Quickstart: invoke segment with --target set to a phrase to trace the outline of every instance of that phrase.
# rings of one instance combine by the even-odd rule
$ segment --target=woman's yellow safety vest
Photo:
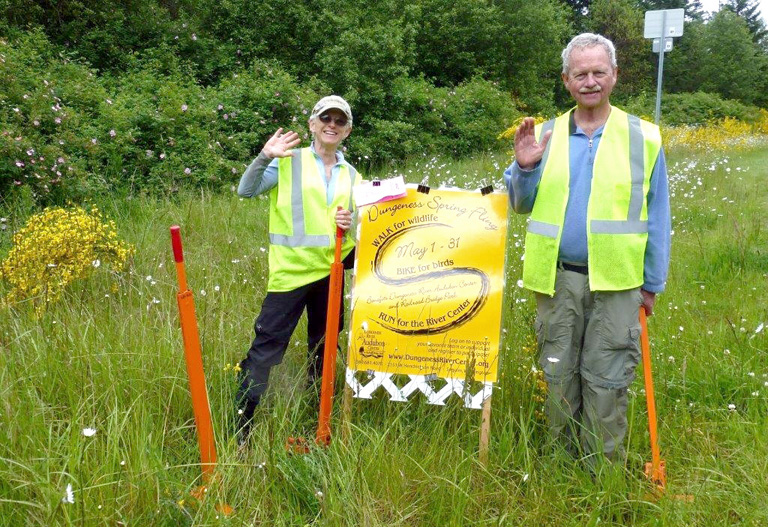
[[[647,201],[651,175],[661,147],[659,127],[611,106],[611,112],[604,128],[595,157],[587,215],[588,270],[590,291],[615,291],[635,288],[643,284],[644,257],[648,234]],[[539,140],[548,129],[553,132],[542,159],[543,170],[526,235],[523,280],[525,288],[554,296],[557,262],[563,225],[569,192],[569,138],[570,134],[569,125],[571,111],[536,127]]]
[[[334,257],[336,228],[335,217],[338,206],[353,211],[352,187],[359,181],[359,173],[348,164],[341,164],[332,203],[327,203],[325,176],[319,173],[314,154],[309,147],[294,151],[293,157],[281,158],[278,163],[278,183],[270,192],[269,240],[269,270],[268,291],[273,292],[289,291],[329,276]],[[348,255],[354,246],[353,237],[346,235],[342,247],[342,258]]]

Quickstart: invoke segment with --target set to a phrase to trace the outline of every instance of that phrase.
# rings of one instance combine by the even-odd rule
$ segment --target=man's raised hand
[[[516,131],[514,139],[515,158],[520,168],[527,170],[532,169],[542,158],[548,142],[552,134],[551,130],[545,133],[542,138],[541,142],[537,142],[535,136],[535,123],[532,117],[526,117]]]
[[[300,140],[299,136],[296,132],[290,131],[283,133],[283,128],[279,128],[271,138],[267,141],[262,150],[265,155],[270,158],[280,158],[292,156],[292,149],[300,144]]]

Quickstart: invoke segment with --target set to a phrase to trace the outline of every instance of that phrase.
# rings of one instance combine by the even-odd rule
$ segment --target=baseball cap
[[[343,112],[351,124],[353,118],[350,106],[342,97],[335,95],[330,95],[319,100],[314,107],[311,114],[310,119],[316,118],[321,114],[331,109],[337,109]]]

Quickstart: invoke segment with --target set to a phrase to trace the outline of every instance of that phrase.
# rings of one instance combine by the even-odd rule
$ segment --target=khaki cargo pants
[[[638,318],[642,297],[639,289],[614,292],[590,292],[587,276],[576,272],[557,269],[555,297],[537,293],[537,316],[536,325],[541,365],[548,383],[546,410],[551,437],[563,443],[570,452],[576,455],[580,443],[583,454],[587,455],[602,452],[608,460],[620,460],[624,455],[622,443],[627,431],[627,388],[634,379],[636,367],[641,357],[639,339],[641,329]]]

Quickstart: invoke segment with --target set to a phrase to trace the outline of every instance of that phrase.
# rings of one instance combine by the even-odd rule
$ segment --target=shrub
[[[512,99],[492,82],[477,78],[453,88],[436,88],[424,79],[401,78],[394,83],[395,90],[392,95],[391,112],[387,113],[387,118],[369,118],[364,124],[363,133],[354,133],[349,142],[353,161],[367,161],[376,165],[396,163],[415,155],[447,154],[455,158],[496,148],[500,144],[497,135],[507,128],[518,114]]]
[[[738,101],[725,99],[716,94],[700,92],[693,93],[662,94],[661,119],[663,123],[670,126],[681,125],[700,125],[712,121],[717,121],[727,118],[733,118],[748,122],[754,121],[757,113],[757,108],[742,103]],[[655,111],[655,96],[645,95],[631,99],[625,107],[629,112],[652,119]]]
[[[58,204],[121,188],[150,193],[165,193],[183,187],[220,187],[235,182],[246,165],[278,126],[290,127],[304,133],[309,111],[317,98],[314,90],[300,85],[278,65],[259,61],[249,70],[232,76],[216,87],[202,88],[176,64],[162,61],[151,53],[136,61],[132,70],[117,78],[99,77],[87,67],[56,56],[51,50],[50,42],[39,32],[33,32],[11,44],[0,42],[0,78],[7,89],[0,93],[0,156],[7,162],[0,164],[0,194],[7,197],[15,187],[31,188],[34,199],[42,205]]]
[[[0,156],[5,162],[0,165],[0,194],[6,195],[12,187],[27,185],[38,202],[54,202],[83,193],[88,175],[87,159],[94,145],[89,141],[93,136],[93,122],[97,116],[97,109],[106,97],[106,92],[92,72],[85,66],[63,59],[53,57],[50,44],[40,32],[30,32],[11,45],[0,39],[0,82],[4,88],[0,94],[0,124],[3,130],[0,136]]]
[[[93,207],[90,211],[79,208],[65,209],[56,207],[47,209],[30,217],[25,226],[14,235],[12,248],[0,267],[0,277],[12,286],[5,299],[11,304],[28,300],[33,302],[36,314],[41,315],[48,305],[58,299],[70,283],[88,276],[98,268],[110,266],[114,271],[121,271],[134,251],[132,246],[118,239],[114,221],[105,222],[99,210]]]
[[[671,147],[680,146],[696,150],[734,150],[747,148],[765,142],[765,137],[761,135],[760,129],[755,125],[729,117],[717,121],[713,121],[704,125],[684,125],[672,127],[662,126],[662,135],[666,146]]]
[[[509,94],[502,92],[495,83],[477,78],[458,86],[455,90],[448,91],[443,103],[443,112],[446,123],[446,132],[449,142],[450,152],[455,158],[495,148],[499,145],[497,136],[510,125],[519,114]]]

